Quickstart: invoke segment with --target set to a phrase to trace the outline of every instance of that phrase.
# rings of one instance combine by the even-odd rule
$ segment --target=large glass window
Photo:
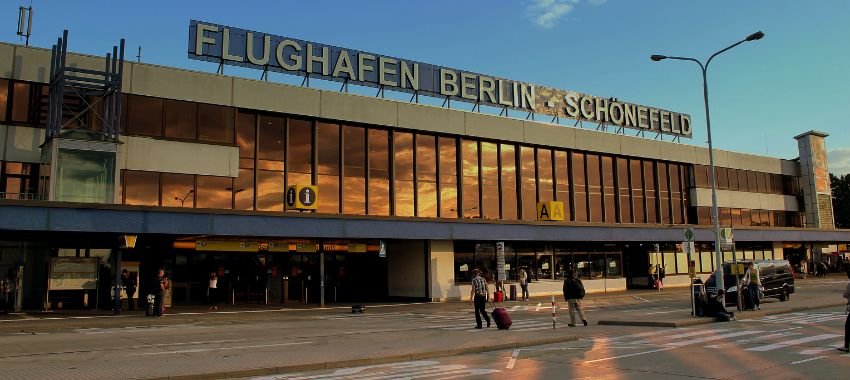
[[[196,176],[197,187],[196,194],[196,207],[200,208],[219,209],[230,209],[232,204],[233,188],[233,179],[229,177],[205,176]]]
[[[684,173],[680,164],[669,164],[669,175],[671,194],[671,198],[672,208],[671,212],[672,218],[672,223],[679,224],[684,224],[685,222],[682,203],[683,203],[683,198],[682,196],[683,192],[682,185],[683,181],[680,175]]]
[[[286,119],[282,117],[260,114],[259,119],[257,149],[257,167],[261,169],[267,170],[284,171],[286,139]],[[247,144],[249,135],[252,131],[248,128],[244,126],[240,126],[240,142],[245,138],[246,144],[245,151],[249,148]],[[308,149],[299,149],[299,153],[304,153],[309,152],[309,146],[310,140],[308,135],[306,141],[308,145]],[[305,139],[301,138],[298,142],[305,143]],[[243,149],[241,143],[240,145],[240,153]],[[251,120],[246,120],[247,125]]]
[[[695,187],[705,188],[710,187],[709,168],[708,166],[700,165],[694,165],[693,167],[695,183]]]
[[[672,224],[673,222],[671,218],[670,205],[670,198],[668,174],[668,163],[660,162],[657,163],[658,183],[658,193],[660,206],[659,210],[660,214],[659,221],[664,224]]]
[[[616,168],[614,164],[614,158],[609,156],[602,156],[602,174],[604,199],[605,217],[604,221],[607,223],[616,223],[617,219],[616,200],[617,196],[615,184]]]
[[[369,148],[368,161],[369,180],[368,185],[368,214],[384,216],[390,215],[390,206],[391,202],[389,192],[389,181],[390,177],[389,162],[389,134],[386,130],[368,129],[368,146]]]
[[[154,206],[159,205],[159,173],[151,172],[124,170],[123,174],[124,190],[123,188],[124,204],[129,205]]]
[[[417,216],[422,217],[437,217],[437,197],[436,190],[437,172],[436,137],[428,135],[416,134],[416,165],[417,187]]]
[[[9,85],[9,81],[5,79],[0,79],[0,121],[5,121],[7,117],[8,95]]]
[[[446,218],[458,218],[457,181],[457,154],[456,139],[448,137],[438,137],[439,161],[440,189],[440,216]]]
[[[131,135],[137,135],[158,137],[162,135],[163,124],[163,99],[158,98],[134,95],[129,95],[128,104],[127,133]]]
[[[635,159],[629,159],[632,194],[632,199],[634,219],[634,223],[646,223],[645,200],[643,189],[643,166],[641,160]]]
[[[556,200],[563,202],[564,206],[565,220],[571,220],[570,215],[571,215],[569,183],[568,157],[568,153],[564,151],[555,151],[554,161],[555,159],[555,173],[554,173],[556,185],[555,186],[555,196]]]
[[[481,180],[482,202],[482,214],[484,219],[500,219],[500,214],[499,209],[500,205],[499,196],[499,182],[498,151],[497,144],[493,143],[481,142]]]
[[[115,153],[109,152],[60,149],[57,160],[58,164],[57,171],[59,177],[55,179],[56,193],[55,200],[60,201],[94,203],[105,203],[110,204],[114,202],[114,191],[115,185],[114,181]]]
[[[237,177],[234,182],[233,196],[234,200],[234,209],[239,210],[252,210],[254,201],[254,170],[250,169],[240,169]]]
[[[13,82],[13,102],[11,114],[13,122],[32,122],[31,113],[32,115],[31,102],[33,94],[33,84],[22,82]]]
[[[198,106],[198,139],[201,141],[228,144],[233,144],[234,140],[234,109],[230,107],[199,103]]]
[[[287,144],[287,153],[286,185],[309,185],[313,184],[312,172],[313,168],[313,126],[312,122],[305,120],[293,119],[289,119]]]
[[[340,128],[338,124],[330,124],[320,122],[316,124],[317,132],[317,138],[316,147],[318,154],[318,159],[317,168],[319,192],[321,199],[318,208],[318,212],[324,213],[335,214],[339,213],[340,209],[339,197],[340,187]]]
[[[197,103],[184,101],[174,100],[165,100],[165,137],[178,139],[191,140],[196,139],[197,129],[196,131],[197,119]]]
[[[500,144],[500,176],[502,215],[502,219],[507,220],[517,220],[518,216],[517,189],[516,152],[515,146],[510,144]]]
[[[162,187],[161,194],[161,205],[171,207],[181,207],[190,208],[194,207],[195,180],[194,175],[181,174],[163,173],[161,176]]]
[[[462,140],[461,143],[463,165],[462,168],[462,200],[461,205],[462,213],[464,218],[480,218],[481,212],[479,202],[479,172],[478,145],[477,141],[471,140]]]
[[[537,219],[536,200],[536,181],[534,148],[522,146],[520,149],[520,161],[519,165],[520,171],[520,177],[522,213],[522,220],[526,220],[533,221]]]
[[[394,177],[395,215],[400,216],[414,216],[414,189],[413,180],[414,176],[413,163],[413,133],[394,132],[393,137],[393,142],[394,148],[393,155]]]
[[[342,210],[344,214],[351,214],[362,215],[366,214],[366,198],[365,194],[366,188],[366,129],[361,127],[347,126],[343,126],[343,144],[344,148],[343,161],[343,189]]]
[[[618,194],[620,217],[619,221],[622,223],[632,223],[632,210],[630,198],[629,171],[629,164],[628,159],[620,157],[616,159],[617,171],[617,176]]]
[[[585,155],[582,153],[576,152],[572,152],[571,156],[572,158],[572,179],[574,194],[574,209],[575,221],[580,222],[587,222],[588,220],[587,199]]]
[[[279,171],[261,170],[258,169],[256,174],[257,176],[257,210],[262,211],[283,211],[284,183],[284,173]]]
[[[538,186],[538,202],[545,202],[554,200],[553,164],[552,159],[552,150],[539,148],[537,151],[537,164]]]
[[[658,223],[659,221],[657,210],[657,205],[656,180],[652,161],[644,161],[643,164],[644,180],[646,201],[647,223]]]
[[[236,138],[240,153],[240,168],[253,169],[255,166],[254,162],[256,146],[256,129],[257,115],[252,113],[242,112],[237,114]]]
[[[587,178],[588,190],[589,210],[590,222],[603,222],[602,190],[602,186],[600,172],[600,156],[595,154],[586,154]]]

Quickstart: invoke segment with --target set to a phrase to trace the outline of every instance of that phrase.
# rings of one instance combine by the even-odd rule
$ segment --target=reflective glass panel
[[[595,154],[586,154],[587,181],[588,187],[589,210],[590,222],[603,222],[602,194],[602,183],[600,173],[600,156]]]
[[[632,223],[632,210],[630,196],[631,191],[629,183],[629,163],[627,158],[619,157],[616,159],[617,163],[617,179],[620,216],[619,222],[624,223]]]
[[[318,152],[318,161],[317,165],[319,193],[321,197],[318,208],[318,212],[334,214],[339,213],[340,207],[339,201],[340,183],[339,172],[340,174],[340,128],[338,124],[331,124],[319,122],[316,124],[317,132],[317,137],[316,148]]]
[[[437,173],[436,138],[430,135],[416,134],[416,167],[417,189],[417,216],[424,217],[437,217],[437,198],[436,189]]]
[[[286,126],[286,118],[262,114],[259,117],[259,123],[258,130],[259,138],[257,144],[257,159],[262,160],[283,162],[285,158]],[[306,143],[308,147],[307,151],[309,151],[309,135]],[[309,127],[306,133],[310,134]],[[303,139],[298,141],[303,142]],[[303,152],[303,149],[298,151]]]
[[[194,175],[165,173],[161,174],[162,189],[161,202],[162,206],[175,207],[183,207],[190,208],[194,207],[194,195],[195,190]]]
[[[252,210],[254,206],[254,169],[240,169],[237,177],[234,182],[234,209],[239,210]]]
[[[197,103],[169,99],[165,101],[165,137],[177,139],[190,140],[196,139],[197,111]]]
[[[252,113],[242,112],[237,113],[237,132],[236,136],[238,145],[240,150],[240,158],[255,158],[255,138],[257,115]]]
[[[630,173],[632,192],[632,197],[634,220],[635,223],[646,223],[645,206],[645,199],[643,189],[643,170],[641,161],[636,159],[630,159],[629,163],[630,165]]]
[[[30,93],[32,85],[28,83],[20,82],[14,82],[13,87],[13,102],[11,115],[14,122],[30,122],[30,105],[31,93]]]
[[[607,156],[602,156],[602,175],[603,189],[605,216],[604,221],[607,223],[617,223],[616,212],[616,204],[615,206],[617,195],[615,185],[616,168],[613,157]]]
[[[223,209],[231,209],[233,192],[232,194],[233,179],[229,177],[207,176],[197,176],[196,179],[197,188],[196,193],[196,208]]]
[[[538,202],[554,201],[554,187],[552,161],[552,151],[548,149],[537,148],[537,165],[538,187]]]
[[[344,148],[343,161],[343,196],[342,209],[344,214],[351,214],[362,215],[366,214],[366,201],[365,197],[366,185],[366,129],[361,127],[343,126],[343,144]]]
[[[499,209],[500,205],[499,196],[499,171],[498,162],[499,158],[498,145],[494,143],[481,142],[481,180],[482,202],[482,216],[486,219],[499,219]]]
[[[230,107],[198,103],[198,138],[200,141],[213,142],[227,144],[233,144],[234,140],[234,109]]]
[[[6,120],[7,115],[8,95],[9,85],[9,81],[5,79],[0,79],[0,122]]]
[[[517,220],[518,216],[517,211],[518,207],[517,198],[517,188],[516,151],[515,146],[510,144],[500,144],[501,172],[501,189],[502,197],[501,201],[502,209],[502,219],[507,220]]]
[[[643,161],[643,170],[646,201],[647,223],[658,223],[657,206],[657,197],[655,177],[654,173],[653,162],[649,161]]]
[[[573,152],[571,155],[572,175],[572,182],[574,185],[574,207],[575,221],[580,222],[587,222],[588,218],[587,201],[588,201],[587,194],[585,170],[585,156],[583,153]]]
[[[440,217],[449,218],[458,218],[457,185],[458,181],[457,176],[457,154],[456,139],[448,137],[438,137],[439,161],[440,191]]]
[[[294,119],[289,119],[288,132],[288,142],[286,154],[288,158],[287,165],[287,185],[293,185],[297,184],[308,185],[312,184],[313,156],[313,127],[312,122],[304,120]]]
[[[127,133],[131,135],[153,136],[157,137],[162,135],[163,111],[163,100],[158,98],[134,95],[129,95],[128,104]]]
[[[257,211],[283,211],[284,183],[284,173],[277,171],[257,170]]]
[[[479,172],[478,143],[474,140],[461,140],[462,160],[462,172],[463,176],[462,181],[462,213],[464,218],[480,218],[481,212],[479,202]]]
[[[387,131],[375,129],[369,129],[368,134],[368,144],[369,148],[368,163],[369,167],[368,200],[368,214],[385,216],[390,214],[389,178],[389,135]]]
[[[534,148],[524,146],[520,148],[520,177],[522,212],[522,220],[533,221],[537,219],[537,212],[536,205],[537,201],[536,180],[536,176],[535,172],[536,166]]]
[[[151,172],[125,170],[123,173],[124,177],[124,186],[123,192],[125,205],[157,206],[159,203],[159,173]]]
[[[414,190],[413,179],[414,175],[413,166],[413,133],[393,132],[393,149],[394,176],[395,214],[398,216],[414,216]]]
[[[661,223],[668,224],[672,224],[670,205],[670,194],[668,188],[669,184],[668,179],[668,164],[660,161],[657,165],[658,173],[658,193],[660,201],[660,210],[661,216],[659,219]]]

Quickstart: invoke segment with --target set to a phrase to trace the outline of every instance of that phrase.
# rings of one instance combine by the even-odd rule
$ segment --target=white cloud
[[[578,0],[573,0],[569,3],[564,0],[533,0],[532,3],[527,10],[531,17],[534,23],[543,28],[553,28],[559,20],[574,9],[574,5]]]
[[[829,171],[834,174],[841,175],[850,174],[850,148],[835,148],[837,149],[832,149],[827,152],[827,156]]]

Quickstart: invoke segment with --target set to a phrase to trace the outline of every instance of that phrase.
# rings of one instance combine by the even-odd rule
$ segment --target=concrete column
[[[826,133],[815,131],[810,131],[794,137],[798,142],[800,169],[800,183],[803,195],[803,206],[805,210],[807,228],[833,229],[834,227],[828,165],[825,144]]]

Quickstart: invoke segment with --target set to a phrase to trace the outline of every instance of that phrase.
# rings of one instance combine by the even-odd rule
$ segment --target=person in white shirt
[[[218,279],[216,272],[211,272],[209,281],[208,290],[209,310],[218,310],[217,301],[218,303],[217,284]]]

